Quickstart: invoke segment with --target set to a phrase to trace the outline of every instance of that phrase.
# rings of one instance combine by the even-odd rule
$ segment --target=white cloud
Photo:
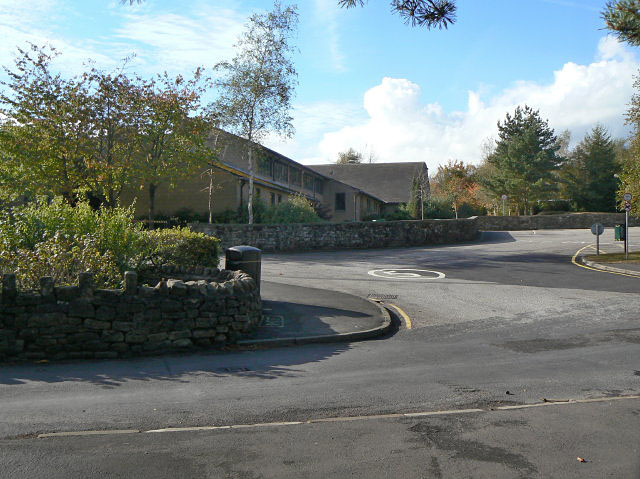
[[[624,113],[633,91],[633,78],[639,67],[636,57],[611,37],[601,39],[593,64],[581,65],[570,62],[554,73],[553,81],[547,84],[519,80],[510,87],[491,97],[484,98],[480,90],[468,92],[467,108],[463,111],[445,112],[437,102],[427,103],[421,101],[422,87],[407,79],[387,78],[364,94],[365,119],[358,119],[343,126],[331,127],[330,121],[321,121],[317,117],[322,111],[316,111],[314,116],[301,107],[296,123],[299,130],[304,129],[306,138],[316,138],[312,145],[297,141],[304,147],[289,146],[288,153],[295,159],[308,163],[331,162],[338,152],[350,147],[359,149],[372,148],[380,161],[425,161],[433,172],[438,165],[454,159],[477,163],[481,156],[481,146],[484,140],[497,134],[496,123],[520,105],[526,104],[537,109],[557,132],[569,129],[577,140],[597,123],[605,125],[614,136],[624,136],[627,132],[624,122]],[[341,115],[337,110],[330,110],[330,116]],[[348,108],[343,115],[353,114],[353,108]]]
[[[343,128],[355,121],[366,121],[366,115],[359,104],[340,103],[328,101],[302,105],[295,105],[292,114],[294,119],[295,135],[291,140],[283,139],[273,135],[266,139],[264,144],[278,152],[293,159],[305,158],[307,162],[321,163],[325,162],[318,154],[317,142],[319,132],[334,130]]]
[[[102,66],[112,66],[116,64],[116,60],[108,52],[103,53],[97,44],[89,40],[79,41],[72,41],[61,32],[57,31],[53,26],[59,26],[71,12],[65,2],[61,0],[22,0],[18,3],[14,0],[0,0],[0,36],[3,40],[3,47],[0,51],[0,64],[11,67],[18,47],[25,49],[29,42],[39,46],[47,44],[56,48],[61,55],[54,61],[56,67],[69,74],[78,73],[83,70],[82,65],[88,60],[92,60]]]
[[[339,18],[343,13],[334,0],[314,0],[314,6],[315,18],[322,23],[322,29],[327,46],[328,51],[332,68],[339,72],[346,71],[346,57],[340,46],[341,40],[339,32]]]
[[[155,70],[162,69],[173,71],[182,71],[199,66],[212,66],[216,63],[233,56],[234,52],[233,46],[242,30],[246,19],[245,15],[228,8],[213,8],[200,4],[197,12],[192,11],[188,14],[144,12],[124,15],[124,24],[116,30],[116,37],[124,41],[133,41],[137,43],[136,53],[142,62],[152,65]]]

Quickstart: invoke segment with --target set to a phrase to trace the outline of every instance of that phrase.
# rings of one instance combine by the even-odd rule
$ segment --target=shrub
[[[197,233],[186,228],[179,228],[155,230],[146,232],[149,253],[148,260],[152,266],[158,266],[168,264],[175,264],[187,266],[197,266],[218,267],[220,248],[219,239],[202,233]]]
[[[39,288],[39,277],[52,276],[58,285],[75,284],[78,274],[88,270],[94,273],[96,287],[120,287],[122,280],[122,272],[131,269],[141,269],[169,263],[190,266],[217,266],[219,254],[219,241],[215,238],[183,228],[147,231],[133,220],[133,208],[119,208],[94,210],[84,201],[73,207],[58,197],[51,201],[40,199],[35,203],[0,212],[0,267],[5,271],[16,271],[20,287],[31,289]]]
[[[277,205],[266,209],[261,220],[265,223],[281,224],[296,223],[310,223],[323,221],[317,214],[312,203],[302,195],[295,195],[284,202]]]
[[[85,271],[91,271],[94,275],[94,282],[96,287],[105,288],[113,288],[120,287],[122,280],[122,270],[118,267],[115,257],[110,251],[101,252],[96,245],[94,240],[89,237],[79,238],[71,238],[58,234],[38,244],[32,249],[19,249],[12,251],[3,251],[0,255],[0,263],[4,271],[15,271],[21,289],[38,289],[40,277],[52,276],[57,285],[71,285],[76,283],[78,274]]]
[[[69,205],[64,199],[57,197],[50,201],[40,198],[33,203],[0,212],[0,231],[2,251],[13,252],[20,250],[33,250],[39,244],[57,236],[68,238],[77,238],[80,242],[87,238],[100,254],[110,253],[120,269],[136,268],[146,244],[142,226],[133,222],[133,207],[93,210],[87,202],[80,202],[74,206]]]

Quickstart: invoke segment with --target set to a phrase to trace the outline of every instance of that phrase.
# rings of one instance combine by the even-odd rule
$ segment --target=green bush
[[[266,209],[261,219],[263,223],[279,224],[302,223],[315,223],[323,220],[317,215],[312,203],[301,195],[295,195],[286,201]]]
[[[79,273],[89,271],[93,272],[95,286],[101,288],[116,288],[121,286],[122,278],[122,272],[118,266],[114,255],[110,252],[100,252],[93,240],[89,237],[79,238],[72,238],[61,235],[55,235],[29,249],[19,249],[12,251],[3,251],[0,255],[0,264],[3,270],[15,272],[20,287],[26,289],[38,289],[40,277],[52,276],[57,285],[68,285],[75,284]]]
[[[254,224],[279,224],[302,223],[310,223],[323,221],[317,214],[311,202],[302,195],[294,195],[285,202],[282,202],[274,206],[269,206],[260,198],[254,197],[253,207],[254,219]],[[246,207],[244,207],[237,218],[237,223],[248,223],[248,212]]]
[[[110,253],[121,270],[136,267],[144,253],[146,243],[142,226],[133,222],[133,207],[93,210],[86,201],[73,206],[67,203],[64,199],[57,197],[50,201],[40,198],[33,203],[0,212],[0,242],[2,251],[14,252],[20,249],[34,250],[38,244],[57,236],[68,238],[77,238],[82,241],[87,237],[100,254]]]
[[[195,266],[218,267],[220,248],[219,239],[202,233],[196,233],[187,228],[173,228],[148,231],[147,236],[149,254],[148,258],[151,265],[158,266],[169,264],[176,264],[186,266]]]
[[[5,271],[15,271],[21,288],[39,288],[39,277],[52,276],[58,285],[75,284],[78,274],[88,270],[94,273],[96,287],[120,287],[124,271],[132,269],[147,269],[168,263],[189,266],[218,266],[219,242],[216,238],[193,232],[187,228],[181,228],[147,231],[133,220],[133,208],[120,208],[93,210],[87,203],[81,202],[74,207],[59,198],[50,201],[41,199],[31,204],[0,212],[0,267]]]

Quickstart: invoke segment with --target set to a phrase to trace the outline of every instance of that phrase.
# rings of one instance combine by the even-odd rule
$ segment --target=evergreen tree
[[[564,181],[567,195],[577,211],[598,211],[607,212],[616,210],[616,197],[617,181],[614,176],[619,168],[616,159],[616,146],[605,128],[598,124],[577,146],[562,169],[561,175]]]
[[[486,179],[486,185],[497,195],[506,194],[514,201],[520,211],[531,214],[534,201],[547,198],[557,188],[554,173],[562,163],[562,159],[557,153],[560,146],[552,128],[540,116],[539,111],[526,106],[516,108],[513,115],[507,114],[504,122],[498,122],[498,136],[495,151],[488,156],[487,162],[495,167],[492,176]]]

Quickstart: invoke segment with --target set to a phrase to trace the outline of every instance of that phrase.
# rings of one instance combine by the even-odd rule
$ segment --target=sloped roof
[[[387,203],[406,203],[410,202],[412,180],[416,171],[422,168],[427,176],[427,168],[425,162],[403,162],[401,163],[376,163],[342,164],[308,165],[308,167],[325,176],[342,182],[376,196]]]

